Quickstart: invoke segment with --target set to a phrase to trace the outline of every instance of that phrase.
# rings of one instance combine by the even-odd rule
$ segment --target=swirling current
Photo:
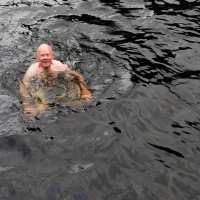
[[[0,123],[0,199],[75,200],[140,200],[200,200],[200,143],[200,33],[200,7],[199,0],[49,0],[1,0],[0,9]],[[71,107],[64,104],[57,104],[53,107],[49,107],[47,112],[33,117],[24,117],[19,88],[20,81],[29,66],[36,61],[36,51],[38,46],[43,43],[51,45],[55,54],[55,59],[65,62],[76,63],[71,67],[84,76],[88,87],[94,97],[91,103],[78,107]]]

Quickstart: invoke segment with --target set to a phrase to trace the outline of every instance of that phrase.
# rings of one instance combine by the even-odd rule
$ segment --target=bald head
[[[38,47],[37,52],[37,56],[41,51],[46,50],[53,54],[53,52],[51,46],[50,46],[47,44],[42,44]]]

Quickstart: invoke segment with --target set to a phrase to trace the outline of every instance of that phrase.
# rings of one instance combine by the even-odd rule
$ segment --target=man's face
[[[49,47],[45,46],[41,47],[38,51],[37,56],[37,58],[39,62],[39,66],[42,67],[47,70],[49,69],[52,63],[53,57],[53,53]]]

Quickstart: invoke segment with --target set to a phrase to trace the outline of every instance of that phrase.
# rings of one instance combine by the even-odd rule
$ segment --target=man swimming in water
[[[31,65],[28,69],[23,79],[20,83],[20,90],[23,100],[23,105],[25,112],[31,113],[33,116],[37,114],[35,108],[30,104],[28,95],[27,88],[30,84],[32,78],[38,76],[42,74],[43,75],[50,73],[59,72],[66,72],[71,75],[72,75],[77,78],[80,84],[82,94],[81,95],[81,99],[88,100],[93,98],[93,97],[89,90],[87,90],[85,86],[84,77],[78,73],[73,70],[70,70],[67,65],[62,64],[61,62],[53,59],[54,58],[54,54],[51,47],[47,44],[43,44],[38,47],[37,52],[37,58],[38,62]]]

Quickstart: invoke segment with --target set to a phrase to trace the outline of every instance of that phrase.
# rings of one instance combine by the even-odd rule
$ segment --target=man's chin
[[[49,69],[50,67],[50,65],[46,63],[44,64],[43,65],[44,70],[45,69]]]

